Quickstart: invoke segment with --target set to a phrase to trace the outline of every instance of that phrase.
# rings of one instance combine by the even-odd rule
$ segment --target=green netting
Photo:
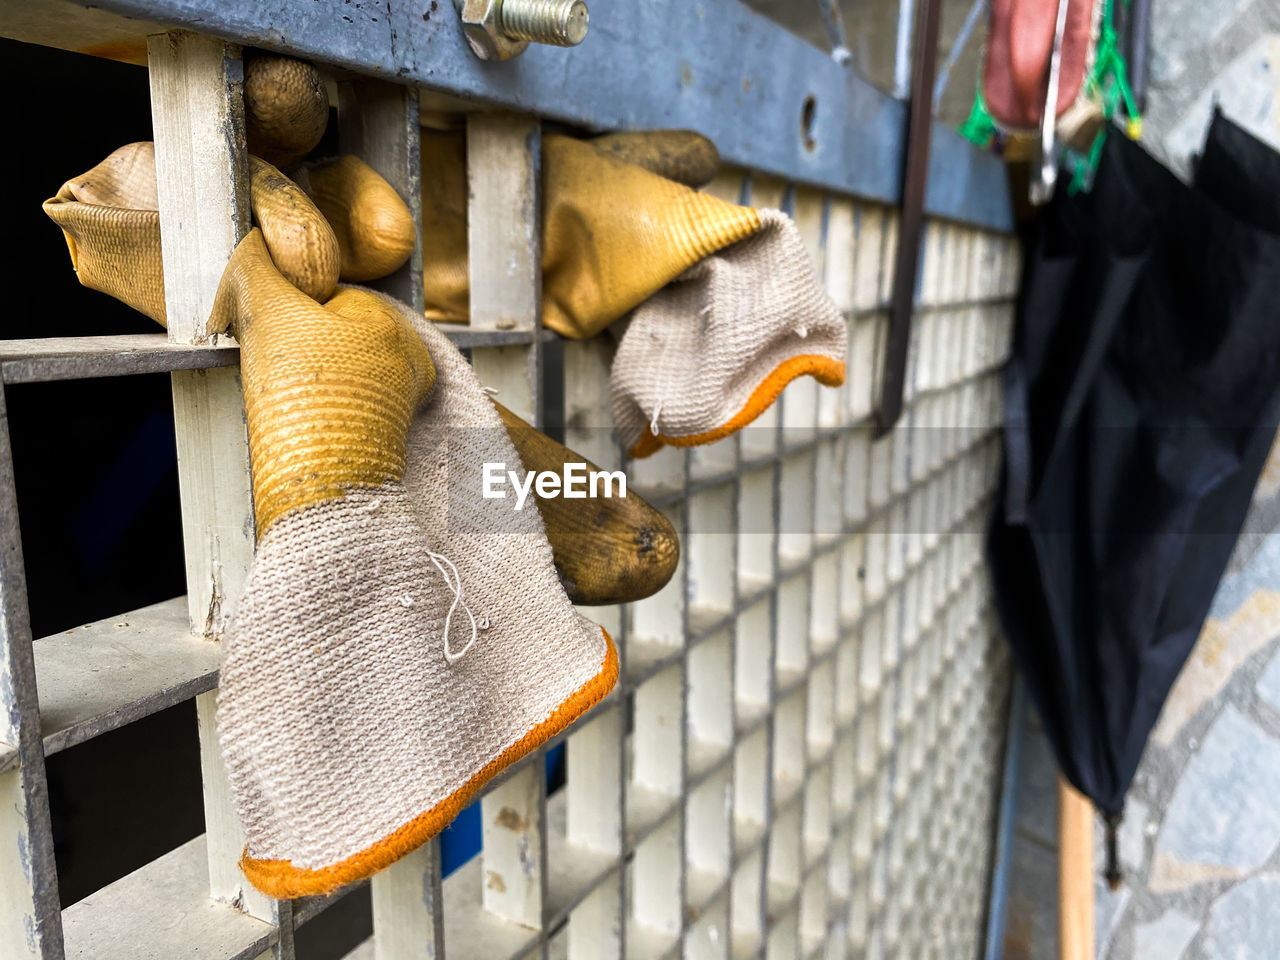
[[[981,92],[980,82],[979,84],[969,116],[958,129],[959,133],[964,137],[979,146],[985,148],[990,146],[997,131],[996,123],[988,110]]]
[[[1127,64],[1120,50],[1113,20],[1113,0],[1105,0],[1094,65],[1085,82],[1085,94],[1096,98],[1101,102],[1104,121],[1087,152],[1068,150],[1065,160],[1072,174],[1068,187],[1069,193],[1074,194],[1090,187],[1112,119],[1122,106],[1126,120],[1126,133],[1135,139],[1141,137],[1141,117],[1136,107],[1129,82]],[[1127,8],[1130,0],[1122,0]]]

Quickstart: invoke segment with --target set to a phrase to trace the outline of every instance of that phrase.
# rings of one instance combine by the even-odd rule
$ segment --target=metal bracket
[[[877,418],[877,434],[882,436],[892,428],[901,413],[911,334],[911,327],[924,218],[924,208],[929,162],[933,91],[942,0],[922,0],[922,13],[916,37],[908,111],[903,187],[888,331],[883,362]]]

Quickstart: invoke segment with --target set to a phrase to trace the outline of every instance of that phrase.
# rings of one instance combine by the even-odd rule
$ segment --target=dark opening
[[[803,103],[801,121],[801,133],[802,141],[806,151],[813,152],[816,148],[816,140],[814,134],[814,127],[816,111],[816,98],[812,95],[808,95]]]

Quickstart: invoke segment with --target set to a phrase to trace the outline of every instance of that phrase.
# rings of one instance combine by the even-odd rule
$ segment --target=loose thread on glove
[[[649,426],[651,434],[656,437],[658,436],[659,426],[659,418],[662,405],[662,400],[660,399],[655,406],[651,418]]]
[[[464,656],[476,642],[478,631],[476,619],[462,598],[462,585],[460,575],[455,565],[444,555],[428,551],[428,555],[445,580],[446,584],[454,595],[454,599],[446,615],[443,629],[444,653],[447,662],[455,662]],[[450,632],[452,615],[460,603],[471,622],[471,637],[460,651],[453,652],[450,647]]]

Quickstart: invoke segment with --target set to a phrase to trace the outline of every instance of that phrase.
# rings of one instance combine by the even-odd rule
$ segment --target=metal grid
[[[970,957],[979,942],[1008,669],[991,614],[979,536],[998,465],[998,368],[1008,351],[1017,250],[1009,236],[937,221],[928,228],[903,416],[893,433],[874,440],[870,416],[884,341],[896,219],[892,209],[763,176],[729,171],[708,189],[730,199],[793,212],[831,294],[850,319],[849,385],[839,392],[798,381],[755,426],[727,443],[626,464],[634,486],[666,511],[683,535],[679,574],[660,595],[632,606],[587,610],[618,639],[623,678],[609,699],[567,733],[568,785],[547,797],[543,748],[483,792],[483,854],[443,881],[434,841],[372,880],[375,934],[353,957],[521,958]],[[0,741],[0,940],[0,956],[119,958],[293,958],[293,931],[333,901],[272,902],[247,887],[234,865],[242,845],[213,736],[219,630],[250,559],[248,473],[234,346],[196,345],[221,264],[244,229],[237,50],[217,40],[177,33],[149,39],[170,328],[166,335],[0,343],[0,377],[7,383],[173,370],[190,596],[31,643],[7,433],[0,419],[0,605]],[[208,833],[64,910],[57,902],[43,757],[191,697],[198,701]],[[538,323],[537,120],[518,115],[474,114],[468,119],[473,325],[453,335],[506,405],[541,423],[545,338]],[[417,197],[417,92],[382,82],[341,80],[339,101],[343,148],[363,155],[407,196]],[[566,442],[603,466],[623,463],[607,431],[607,346],[596,341],[562,344]],[[414,263],[384,286],[420,303],[420,270]],[[173,231],[176,218],[200,230]]]
[[[897,430],[873,440],[871,400],[885,329],[893,212],[760,178],[727,175],[712,188],[728,198],[791,209],[851,326],[850,384],[839,393],[796,382],[761,425],[720,446],[687,453],[670,449],[628,468],[639,487],[668,510],[686,548],[678,580],[657,596],[617,612],[606,626],[623,638],[624,678],[619,704],[593,722],[610,725],[629,763],[622,778],[628,854],[635,854],[626,881],[627,956],[748,957],[974,957],[981,932],[992,806],[1003,739],[1008,665],[994,625],[981,553],[981,534],[998,465],[998,367],[1008,351],[1016,261],[1012,241],[990,234],[936,223],[929,228],[906,411]],[[595,345],[573,344],[569,356],[571,445],[600,436],[604,380]],[[617,939],[603,939],[593,956],[619,956]],[[567,790],[572,810],[577,789],[571,769]]]

